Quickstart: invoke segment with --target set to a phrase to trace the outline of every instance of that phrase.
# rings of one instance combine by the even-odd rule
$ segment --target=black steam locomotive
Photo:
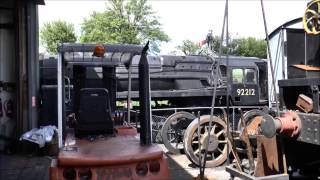
[[[212,98],[214,91],[214,79],[218,80],[216,91],[216,100],[215,115],[224,120],[225,120],[227,110],[232,114],[232,127],[237,130],[240,115],[238,107],[245,111],[253,109],[262,109],[268,105],[268,66],[266,61],[258,58],[240,57],[228,57],[228,63],[226,57],[214,58],[206,56],[148,56],[150,75],[151,101],[155,103],[152,108],[152,136],[154,142],[163,142],[168,150],[173,153],[180,153],[184,147],[182,142],[187,142],[190,137],[184,137],[184,133],[189,125],[195,118],[194,113],[209,114],[211,108]],[[104,60],[114,62],[121,62],[115,73],[105,76],[105,71],[101,68],[86,67],[82,70],[71,66],[67,66],[65,71],[66,89],[66,113],[72,112],[77,101],[74,95],[73,87],[81,83],[83,87],[105,87],[101,77],[108,77],[114,84],[113,88],[108,90],[117,99],[110,99],[111,104],[122,104],[114,102],[124,102],[128,99],[135,101],[139,99],[138,82],[138,63],[141,56],[133,56],[133,58],[124,54],[120,55],[115,54],[111,55],[105,54]],[[40,64],[41,84],[41,109],[40,114],[41,124],[56,124],[56,73],[56,59],[43,59]],[[221,164],[226,160],[227,154],[225,143],[222,148],[218,145],[214,151],[218,150],[218,146],[222,149],[217,155],[218,159],[212,158],[207,164],[207,166],[217,166]],[[138,126],[137,118],[139,114],[138,107],[133,106],[132,113],[130,113],[130,118],[119,118],[122,119],[128,119],[129,123],[136,123]],[[215,122],[220,130],[224,131],[226,126],[223,120]],[[127,109],[123,108],[122,112],[116,112],[122,116],[129,115]],[[71,59],[80,59],[76,56],[83,57],[83,55],[73,53]],[[189,154],[195,154],[191,148],[183,150]],[[197,164],[197,158],[191,158],[195,156],[188,156],[191,161]],[[229,92],[230,107],[227,109],[227,96]],[[131,78],[130,98],[128,98],[129,91],[128,85]],[[130,68],[127,67],[128,63],[128,59],[132,59]],[[225,134],[221,134],[221,138],[225,138]],[[74,82],[80,79],[82,79],[81,82]],[[165,100],[166,103],[157,103]],[[217,69],[216,73],[211,69]],[[175,139],[174,143],[171,139]],[[172,131],[175,132],[173,136]]]
[[[205,56],[167,56],[148,56],[148,60],[150,67],[151,99],[156,102],[164,100],[168,101],[166,105],[158,106],[158,102],[153,108],[159,108],[163,107],[167,108],[208,107],[211,105],[211,99],[213,92],[213,84],[214,78],[218,78],[217,97],[217,106],[226,106],[227,85],[227,72],[229,78],[231,88],[230,95],[234,106],[264,106],[268,105],[268,87],[267,62],[263,59],[243,57],[229,57],[229,73],[227,70],[225,57],[217,58],[213,59]],[[54,94],[56,94],[56,58],[43,59],[40,63],[41,102],[41,118],[42,124],[55,124],[56,105],[56,100]],[[116,93],[117,101],[121,101],[126,100],[128,92],[128,70],[125,63],[129,57],[124,55],[120,56],[113,55],[109,57],[106,55],[106,60],[113,61],[122,62],[116,73]],[[86,88],[104,86],[101,80],[103,72],[101,68],[89,68],[85,72],[81,72],[85,79]],[[66,83],[70,85],[66,86],[67,106],[72,110],[73,102],[73,94],[74,76],[78,76],[80,72],[75,72],[72,67],[67,67],[66,72]],[[132,76],[131,95],[132,100],[137,100],[139,95],[138,91],[138,64],[139,56],[134,56],[132,62]],[[219,74],[215,77],[212,76],[212,66],[216,64],[220,61]]]

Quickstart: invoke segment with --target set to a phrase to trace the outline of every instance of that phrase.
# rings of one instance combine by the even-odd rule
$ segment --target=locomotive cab
[[[235,104],[236,105],[245,104],[243,103],[250,105],[256,104],[259,100],[259,93],[257,79],[258,73],[258,69],[256,69],[252,67],[233,67],[231,70],[231,80],[231,95],[232,99]]]
[[[268,97],[267,88],[267,62],[263,60],[254,58],[242,59],[240,60],[235,57],[231,57],[229,60],[228,77],[226,71],[227,67],[223,68],[225,73],[221,73],[223,78],[225,79],[229,78],[227,82],[232,82],[226,85],[230,87],[230,94],[233,105],[241,106],[254,105],[267,105],[268,100],[267,95]],[[222,62],[222,66],[226,66],[226,62]]]

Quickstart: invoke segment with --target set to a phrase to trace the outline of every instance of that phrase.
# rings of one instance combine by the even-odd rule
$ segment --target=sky
[[[225,0],[150,0],[149,3],[153,8],[159,18],[163,31],[169,35],[171,41],[167,43],[162,43],[161,48],[161,54],[165,54],[174,51],[176,46],[180,45],[182,41],[188,39],[197,42],[204,40],[208,31],[212,29],[214,35],[220,35],[222,30],[222,24],[224,12]],[[84,18],[89,16],[94,11],[104,11],[106,1],[100,0],[45,0],[46,6],[39,6],[39,24],[41,29],[44,23],[60,19],[74,24],[78,37],[81,33],[81,24]],[[260,0],[229,0],[229,31],[232,37],[254,37],[262,39],[265,38],[265,34],[261,9]],[[306,8],[308,0],[264,0],[265,11],[267,23],[267,28],[269,33],[282,24],[288,21],[302,16]],[[43,47],[40,47],[40,52],[43,51]]]

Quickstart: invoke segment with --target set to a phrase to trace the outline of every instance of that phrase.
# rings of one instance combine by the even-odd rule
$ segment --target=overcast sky
[[[150,0],[150,3],[158,16],[164,30],[172,40],[168,43],[162,44],[162,54],[170,52],[185,39],[189,39],[195,42],[199,42],[204,39],[209,30],[212,29],[215,35],[220,35],[222,26],[225,0]],[[94,11],[104,11],[106,1],[98,0],[83,0],[79,1],[73,0],[45,0],[46,6],[39,6],[39,23],[41,28],[44,22],[49,22],[55,20],[61,19],[74,24],[76,29],[77,35],[80,36],[80,30],[81,24],[84,18],[89,16]],[[229,28],[230,34],[234,37],[245,37],[252,36],[258,38],[264,38],[265,36],[261,9],[260,0],[231,0],[229,3]],[[269,33],[282,24],[295,18],[302,16],[309,0],[264,0],[265,10]]]

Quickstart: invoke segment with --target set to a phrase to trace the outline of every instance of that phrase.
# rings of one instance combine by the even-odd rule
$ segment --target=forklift
[[[58,108],[58,136],[59,152],[57,158],[52,160],[50,171],[50,179],[54,180],[59,179],[146,179],[169,179],[168,165],[164,153],[160,147],[151,143],[151,122],[149,70],[147,57],[148,43],[144,46],[133,45],[87,44],[64,43],[59,46],[58,51],[59,52],[57,66],[57,80],[58,88],[57,92]],[[116,93],[117,91],[115,74],[117,66],[123,63],[130,69],[133,58],[140,58],[139,69],[139,120],[140,128],[135,127],[130,123],[126,123],[124,116],[120,117],[116,105]],[[98,67],[102,69],[102,75],[100,84],[91,85],[86,82],[86,73],[88,67]],[[65,70],[67,66],[73,66],[73,92],[66,85],[67,79]],[[73,98],[74,105],[71,111],[66,111],[66,103],[69,103],[68,98]],[[122,119],[122,123],[114,122],[120,118]],[[128,97],[130,97],[130,91],[128,91]],[[129,111],[128,116],[130,116],[130,108]]]

